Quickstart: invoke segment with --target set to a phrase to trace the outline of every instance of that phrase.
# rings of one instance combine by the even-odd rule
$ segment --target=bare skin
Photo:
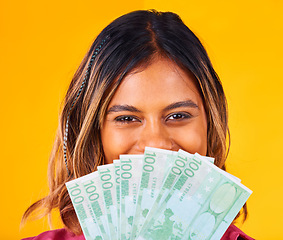
[[[197,152],[202,155],[206,155],[207,149],[207,120],[202,98],[197,86],[196,80],[192,74],[184,71],[169,59],[158,57],[146,68],[141,71],[136,71],[126,76],[117,90],[108,107],[101,132],[101,137],[105,155],[105,163],[112,163],[114,159],[118,159],[120,154],[143,154],[145,146],[160,148],[176,151],[182,149],[191,153]]]

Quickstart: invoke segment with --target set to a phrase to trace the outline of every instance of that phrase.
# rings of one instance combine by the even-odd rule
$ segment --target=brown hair
[[[136,11],[120,17],[107,26],[98,36],[83,60],[72,80],[65,98],[55,142],[50,158],[48,172],[50,190],[49,195],[31,205],[23,215],[23,222],[37,209],[45,209],[44,215],[50,214],[53,209],[59,208],[61,218],[65,226],[76,234],[81,234],[81,229],[65,185],[67,181],[87,174],[96,170],[98,165],[104,164],[104,157],[103,148],[100,136],[100,130],[108,104],[125,75],[138,67],[149,64],[154,55],[158,54],[167,57],[183,68],[193,73],[199,83],[207,115],[208,129],[208,138],[207,155],[215,158],[215,165],[225,170],[225,163],[230,143],[226,147],[227,137],[229,133],[227,118],[227,107],[225,95],[220,81],[212,66],[207,53],[197,37],[182,21],[177,14],[169,12],[159,12],[153,10],[149,11]],[[68,116],[68,136],[66,150],[68,173],[64,162],[63,149],[65,127]],[[94,53],[103,41],[106,41],[93,60]],[[246,204],[243,208],[245,219],[247,215]],[[83,84],[84,88],[78,97],[78,92]],[[91,60],[93,61],[91,69],[87,70]],[[89,72],[88,79],[85,79],[85,71]]]

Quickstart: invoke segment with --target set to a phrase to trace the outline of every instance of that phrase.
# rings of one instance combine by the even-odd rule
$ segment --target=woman
[[[215,157],[215,165],[225,170],[225,162],[227,155],[226,139],[228,131],[226,99],[219,79],[212,66],[205,50],[198,39],[175,13],[152,11],[136,11],[120,17],[107,26],[97,37],[73,78],[65,98],[65,102],[61,116],[57,135],[49,165],[50,192],[48,196],[31,205],[22,217],[24,221],[35,209],[44,208],[49,215],[53,208],[59,208],[60,216],[66,228],[44,233],[32,239],[84,239],[81,229],[65,186],[66,182],[95,171],[98,165],[110,163],[121,154],[135,154],[143,152],[145,146],[155,147],[173,150],[183,149],[189,152]],[[251,239],[232,224],[221,239]],[[248,215],[245,205],[243,209],[244,219]]]

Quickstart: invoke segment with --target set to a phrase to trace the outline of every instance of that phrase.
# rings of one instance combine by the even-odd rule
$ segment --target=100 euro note
[[[103,198],[104,206],[106,211],[109,230],[111,239],[114,240],[119,238],[118,233],[118,226],[117,201],[115,177],[115,166],[112,164],[108,164],[104,165],[98,166],[97,171],[98,169],[100,179],[101,187],[101,188],[103,192]]]
[[[140,240],[145,239],[150,240],[165,239],[169,239],[214,240],[220,239],[252,192],[238,181],[205,159],[196,154],[193,158],[186,152],[180,150],[182,155],[187,155],[187,164],[183,170],[174,167],[174,171],[181,172],[173,187],[155,212],[153,217],[147,220],[138,238]]]
[[[177,157],[178,153],[173,151],[161,149],[146,147],[144,153],[142,173],[141,178],[141,182],[138,193],[138,197],[135,216],[133,226],[131,239],[135,239],[141,229],[150,210],[160,190],[164,180],[168,172],[174,161]]]
[[[141,188],[139,184],[148,182],[148,191],[153,195],[143,198],[149,201],[144,204],[153,207],[139,209],[148,209],[144,224],[137,239],[220,239],[249,196],[252,192],[241,184],[239,179],[223,171],[212,164],[213,159],[196,154],[193,155],[179,149],[178,156],[170,160],[174,163],[166,162],[170,167],[162,165],[166,160],[162,163],[156,158],[146,159],[141,155],[125,155],[121,157],[123,165],[119,159],[110,164],[98,167],[98,171],[68,182],[66,185],[84,234],[87,240],[106,239],[127,239],[133,238],[132,224],[138,212],[138,193]],[[159,162],[155,168],[164,168],[157,174],[152,176],[162,179],[162,187],[156,187],[156,178],[150,177],[144,181],[141,173],[150,168],[150,161]],[[167,150],[146,148],[145,154],[152,155],[171,153]],[[149,200],[155,195],[156,188],[160,189],[154,202]],[[111,233],[110,228],[111,224],[116,234]],[[215,176],[208,177],[209,172],[213,172]],[[190,170],[195,174],[189,177]],[[203,170],[208,168],[208,174]],[[123,184],[120,183],[123,177]],[[117,217],[121,214],[121,218]]]
[[[194,154],[191,154],[181,150],[179,150],[177,156],[173,161],[173,163],[170,167],[169,171],[167,171],[167,175],[165,177],[161,188],[159,192],[157,197],[156,197],[151,209],[148,215],[147,216],[148,220],[152,218],[162,202],[164,201],[170,191],[173,187],[179,176],[182,172],[188,163],[188,159],[192,159],[195,157]],[[213,165],[214,161],[214,158],[209,157],[205,156],[200,156],[200,158],[205,159],[205,160],[211,162]],[[141,229],[145,227],[143,225]],[[174,170],[178,169],[178,171]]]
[[[192,154],[186,154],[186,155],[179,151],[177,157],[173,162],[173,163],[163,181],[162,186],[153,204],[141,229],[140,230],[144,229],[148,222],[149,222],[148,219],[151,219],[159,208],[160,205],[164,200],[177,180],[179,176],[180,175],[187,164],[189,158],[193,158],[195,156]],[[214,160],[210,159],[208,160],[212,161]],[[178,171],[174,170],[178,169]]]
[[[111,236],[108,224],[108,219],[104,203],[103,195],[103,191],[101,186],[99,173],[97,171],[87,175],[83,178],[81,182],[84,190],[87,196],[87,198],[90,203],[91,208],[94,213],[95,216],[101,233],[102,239],[111,239]]]
[[[120,160],[114,160],[113,162],[115,169],[115,180],[116,192],[117,214],[117,223],[118,227],[117,230],[118,240],[120,237]]]
[[[129,240],[131,236],[133,221],[134,216],[136,207],[138,190],[139,188],[140,180],[141,176],[143,159],[143,155],[120,155],[120,214],[120,240]]]
[[[81,226],[83,232],[86,239],[87,240],[101,239],[102,235],[98,226],[96,218],[85,193],[84,192],[83,187],[81,182],[85,176],[68,182],[67,181],[66,186],[68,191],[75,210],[77,216]]]

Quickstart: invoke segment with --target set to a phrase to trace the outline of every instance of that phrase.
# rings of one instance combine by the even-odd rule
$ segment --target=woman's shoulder
[[[230,225],[228,229],[227,229],[225,233],[222,237],[221,240],[254,240],[254,239],[245,234],[245,233],[238,228],[234,225]]]
[[[24,240],[85,240],[84,236],[82,235],[77,236],[75,235],[71,232],[63,228],[61,229],[59,229],[47,231],[40,234],[38,236],[21,239]]]

